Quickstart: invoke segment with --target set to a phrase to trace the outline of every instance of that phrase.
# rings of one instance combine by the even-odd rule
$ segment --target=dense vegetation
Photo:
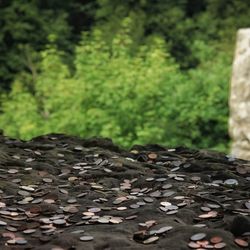
[[[14,0],[10,1],[2,0],[0,4],[0,68],[1,100],[0,126],[7,135],[27,139],[37,135],[52,132],[62,132],[86,137],[95,135],[112,137],[116,142],[127,147],[135,143],[156,143],[218,149],[224,151],[228,149],[229,141],[227,128],[228,114],[228,95],[231,65],[233,58],[235,35],[238,28],[250,26],[250,1],[182,0],[157,1],[135,0],[96,0],[88,1],[72,0],[66,1],[52,0],[48,1],[30,0],[22,1]]]

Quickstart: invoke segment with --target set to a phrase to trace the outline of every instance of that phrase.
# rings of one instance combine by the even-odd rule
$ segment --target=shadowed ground
[[[85,140],[60,134],[52,134],[35,138],[27,142],[16,140],[1,136],[0,141],[0,249],[107,249],[241,249],[248,248],[250,231],[250,194],[250,162],[235,159],[220,153],[202,150],[193,150],[181,147],[170,149],[157,145],[135,146],[129,151],[121,149],[107,139],[94,139]]]

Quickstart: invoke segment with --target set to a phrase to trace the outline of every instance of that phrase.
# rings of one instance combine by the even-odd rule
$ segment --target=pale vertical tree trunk
[[[233,64],[231,84],[231,90],[229,104],[230,108],[229,130],[232,141],[231,153],[239,158],[246,159],[250,160],[250,27],[245,29],[240,29],[237,34],[237,40],[236,45],[235,56]]]

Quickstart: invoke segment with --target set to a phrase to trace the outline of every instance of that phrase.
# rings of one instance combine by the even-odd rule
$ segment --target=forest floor
[[[134,146],[129,152],[120,148],[107,139],[85,139],[59,134],[44,135],[27,142],[0,136],[0,249],[41,249],[56,250],[85,249],[113,250],[165,249],[174,250],[197,249],[249,249],[250,237],[250,162],[236,159],[221,153],[203,150],[194,150],[182,147],[176,148],[167,148],[157,145]]]

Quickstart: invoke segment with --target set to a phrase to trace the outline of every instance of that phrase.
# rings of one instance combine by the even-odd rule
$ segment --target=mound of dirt
[[[0,249],[29,249],[66,250],[74,249],[113,250],[165,249],[174,250],[197,249],[249,249],[250,239],[250,162],[236,159],[218,152],[188,149],[183,147],[167,148],[157,145],[135,146],[129,151],[124,150],[113,144],[111,140],[94,138],[86,140],[61,134],[51,134],[35,138],[27,142],[0,136]]]

